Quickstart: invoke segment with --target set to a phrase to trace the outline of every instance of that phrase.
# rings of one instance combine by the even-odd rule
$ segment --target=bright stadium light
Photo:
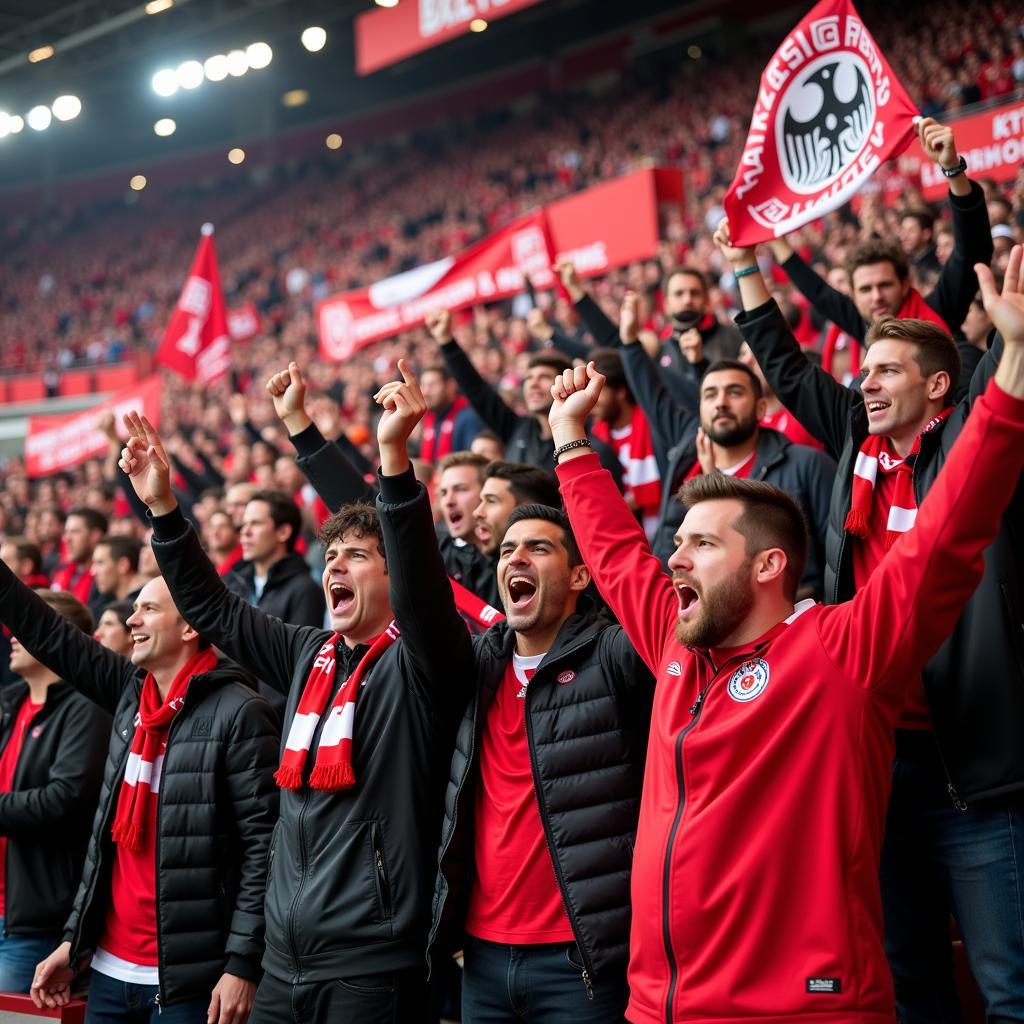
[[[228,53],[226,59],[229,74],[234,77],[242,77],[249,69],[249,63],[245,52],[241,50],[233,50]]]
[[[155,122],[154,127],[154,131],[157,136],[164,137],[172,135],[176,130],[176,122],[170,118],[162,118]]]
[[[203,66],[205,75],[207,79],[214,82],[218,82],[223,80],[229,75],[228,59],[226,55],[222,54],[217,54],[210,57],[205,61]]]
[[[12,115],[10,118],[8,127],[11,134],[15,134],[19,133],[23,130],[25,123],[23,118],[19,115]]]
[[[155,15],[172,8],[174,0],[150,0],[145,6],[145,11],[147,15]]]
[[[82,108],[82,104],[78,96],[70,95],[63,95],[55,99],[51,107],[53,115],[58,121],[65,122],[75,119],[81,112]]]
[[[5,112],[0,111],[0,139],[5,138],[10,132],[10,128],[11,116]]]
[[[199,87],[204,79],[204,72],[203,67],[197,60],[188,60],[179,65],[175,73],[178,84],[182,89],[191,90]]]
[[[270,46],[264,42],[255,42],[247,47],[246,51],[246,55],[249,67],[255,70],[260,70],[267,67],[271,63],[273,56],[273,52]]]
[[[468,27],[471,32],[476,33],[480,33],[486,30],[488,26],[488,22],[484,19],[480,18],[476,18],[471,20]]]
[[[139,174],[132,177],[129,182],[129,187],[134,191],[140,191],[145,188],[147,184],[147,178],[143,175]]]
[[[245,159],[245,153],[243,149],[239,148],[232,148],[228,154],[228,159],[230,163],[237,165],[242,163]]]
[[[52,115],[49,107],[43,105],[39,105],[31,109],[27,116],[27,124],[35,131],[43,131],[49,127],[52,121]]]
[[[151,85],[154,91],[161,97],[168,97],[173,95],[179,90],[179,84],[176,72],[172,69],[168,68],[164,68],[156,72],[153,76]]]
[[[54,55],[54,47],[51,45],[46,45],[31,51],[28,55],[28,61],[31,63],[37,63],[50,58]]]
[[[328,149],[335,150],[340,149],[343,143],[343,139],[341,135],[336,133],[332,133],[327,136],[325,142]]]
[[[292,89],[282,95],[282,104],[288,108],[293,108],[300,107],[309,101],[309,94],[307,90],[303,89]]]
[[[399,0],[375,0],[377,6],[384,8],[392,8],[398,5]]]
[[[300,37],[303,46],[310,52],[317,52],[323,49],[326,43],[327,35],[326,31],[322,27],[316,26],[310,26],[303,30]]]

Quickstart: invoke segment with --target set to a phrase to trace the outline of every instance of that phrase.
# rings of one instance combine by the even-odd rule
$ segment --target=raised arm
[[[446,366],[462,392],[483,422],[505,443],[509,441],[521,418],[504,401],[491,385],[483,379],[456,341],[451,330],[451,318],[447,310],[439,310],[428,315],[426,325],[431,335],[439,346]]]
[[[5,563],[0,562],[0,621],[36,659],[110,714],[115,710],[125,687],[136,682],[136,670],[129,659],[104,647],[48,605],[41,597],[19,580]]]

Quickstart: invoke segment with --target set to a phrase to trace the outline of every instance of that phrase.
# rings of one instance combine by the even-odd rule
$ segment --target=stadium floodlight
[[[143,175],[139,174],[132,177],[129,182],[129,187],[134,191],[140,191],[145,188],[147,184],[147,178]]]
[[[340,149],[343,143],[343,139],[341,135],[336,133],[332,133],[327,136],[325,142],[328,149],[335,150]]]
[[[44,105],[39,105],[31,109],[27,116],[27,124],[35,131],[44,131],[49,127],[52,121],[52,116],[50,108]]]
[[[5,112],[0,111],[0,139],[5,138],[10,132],[10,126],[11,116]]]
[[[689,57],[694,60],[702,58],[703,52],[699,45],[693,44],[688,47],[687,52]]]
[[[19,115],[11,115],[8,126],[10,134],[15,134],[19,133],[23,130],[25,123],[23,118]]]
[[[245,159],[246,154],[244,150],[240,148],[232,148],[228,154],[228,159],[230,163],[237,165],[242,163]]]
[[[69,95],[63,95],[55,99],[51,107],[53,115],[56,119],[62,122],[67,122],[73,120],[81,113],[82,107],[81,100],[76,96],[68,94]]]
[[[246,56],[249,67],[255,70],[260,70],[267,67],[271,63],[273,56],[273,52],[270,46],[264,42],[255,42],[247,47],[246,52]]]
[[[210,57],[205,61],[203,66],[205,75],[207,79],[214,82],[218,82],[223,80],[229,75],[228,60],[227,55],[221,54],[217,54]]]
[[[145,6],[145,11],[147,15],[155,15],[172,8],[174,0],[150,0]]]
[[[176,71],[167,67],[156,72],[153,76],[151,85],[154,91],[161,97],[168,97],[173,95],[179,90],[179,83]]]
[[[310,52],[317,52],[323,49],[326,43],[327,35],[326,30],[318,26],[310,26],[303,30],[300,37],[303,46]]]
[[[176,130],[176,122],[170,118],[162,118],[155,122],[154,127],[154,131],[157,136],[163,137],[167,137],[173,134]]]
[[[375,0],[377,6],[384,8],[392,8],[398,5],[399,0]]]
[[[203,67],[197,60],[188,60],[179,65],[175,73],[178,84],[182,89],[191,90],[198,88],[204,80],[204,72]]]
[[[55,51],[53,45],[45,45],[29,52],[27,60],[31,63],[35,63],[43,61],[52,57]]]
[[[476,33],[480,33],[484,31],[488,28],[488,22],[484,19],[480,18],[476,18],[471,20],[468,27],[471,32]]]
[[[226,59],[229,74],[234,77],[242,77],[249,69],[249,63],[245,52],[241,50],[233,50],[228,53]]]
[[[283,94],[281,100],[283,105],[287,108],[296,108],[301,106],[308,102],[309,98],[309,94],[307,90],[303,89],[293,89]]]

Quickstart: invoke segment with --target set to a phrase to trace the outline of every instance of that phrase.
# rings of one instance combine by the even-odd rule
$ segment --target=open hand
[[[129,433],[118,464],[128,476],[138,496],[150,509],[154,515],[162,515],[172,510],[176,505],[171,486],[169,457],[157,432],[145,416],[134,411],[124,415],[124,423]]]
[[[1024,345],[1024,246],[1018,244],[1011,249],[1002,291],[998,292],[992,271],[987,265],[979,264],[975,266],[985,310],[1007,345]]]

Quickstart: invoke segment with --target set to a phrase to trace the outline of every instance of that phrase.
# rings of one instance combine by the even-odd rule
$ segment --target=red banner
[[[998,182],[1014,180],[1024,159],[1024,103],[1018,102],[988,110],[951,122],[955,135],[957,152],[966,158],[970,176],[977,178],[990,178]],[[929,160],[921,160],[922,193],[929,201],[947,196],[949,183],[937,165]]]
[[[67,414],[29,417],[24,454],[27,475],[32,478],[45,476],[75,467],[86,460],[107,454],[109,440],[96,426],[102,412],[112,411],[116,426],[121,429],[123,415],[132,410],[142,411],[155,426],[159,426],[162,383],[160,375],[153,375],[85,411]]]
[[[209,383],[221,376],[229,367],[229,335],[227,317],[212,234],[212,225],[204,225],[201,238],[187,279],[156,354],[157,362],[170,368],[188,380]]]
[[[883,162],[902,153],[914,136],[915,108],[849,0],[821,0],[786,38],[763,72],[746,144],[737,171],[724,203],[734,243],[746,247],[787,233],[845,204]]]
[[[325,299],[317,309],[321,352],[325,359],[343,361],[361,348],[422,323],[427,311],[443,307],[453,310],[516,295],[524,289],[524,271],[538,289],[553,287],[554,282],[550,267],[554,257],[572,258],[581,276],[591,277],[637,260],[655,257],[659,248],[658,203],[682,203],[681,173],[673,169],[651,169],[634,173],[560,200],[537,212],[526,215],[460,253],[368,286]]]
[[[232,341],[239,342],[247,341],[254,337],[262,331],[262,320],[258,310],[254,303],[250,302],[243,306],[229,311],[227,315],[228,332]]]
[[[396,6],[371,10],[357,15],[355,19],[356,68],[359,75],[365,75],[469,32],[471,22],[477,19],[490,22],[536,4],[541,0],[405,0]]]

